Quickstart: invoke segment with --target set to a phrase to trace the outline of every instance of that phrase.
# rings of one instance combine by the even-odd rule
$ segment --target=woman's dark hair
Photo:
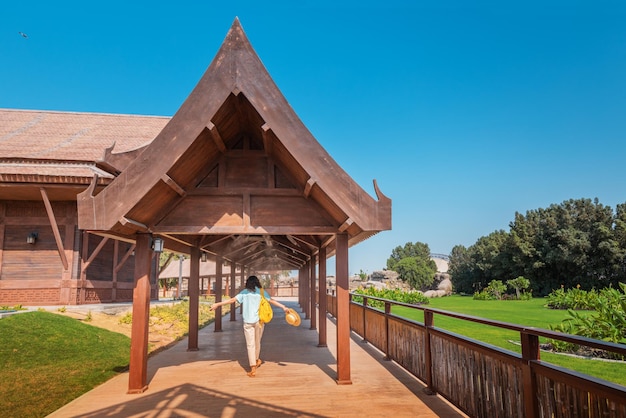
[[[249,276],[247,280],[245,285],[246,289],[250,290],[251,291],[255,291],[256,288],[260,288],[262,287],[258,277],[253,275],[254,276]]]

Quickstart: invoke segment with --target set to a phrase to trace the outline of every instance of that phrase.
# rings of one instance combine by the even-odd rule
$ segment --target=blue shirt
[[[243,306],[243,321],[246,323],[255,323],[259,321],[259,309],[261,298],[260,289],[256,287],[254,292],[247,289],[242,290],[240,293],[235,296],[236,300]],[[267,300],[271,299],[268,293],[264,289],[264,293]]]

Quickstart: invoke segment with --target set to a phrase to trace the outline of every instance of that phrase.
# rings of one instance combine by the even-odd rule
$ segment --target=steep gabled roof
[[[207,242],[206,235],[247,235],[285,236],[278,244],[286,246],[295,241],[291,234],[313,237],[299,239],[312,247],[321,246],[325,235],[341,232],[349,233],[351,245],[391,226],[391,201],[380,192],[375,184],[378,200],[372,198],[334,161],[301,122],[273,81],[250,44],[239,22],[235,20],[215,58],[197,85],[177,112],[157,136],[104,190],[96,194],[93,188],[78,196],[79,227],[86,230],[107,231],[123,236],[148,231],[164,235],[179,243]]]
[[[11,109],[0,109],[0,199],[40,199],[40,191],[33,184],[41,186],[51,185],[60,186],[50,189],[50,197],[54,200],[74,200],[77,194],[90,184],[95,172],[99,175],[101,185],[107,184],[114,177],[109,173],[110,165],[102,165],[106,148],[110,149],[108,158],[114,162],[127,157],[149,143],[162,129],[170,118],[146,116]]]

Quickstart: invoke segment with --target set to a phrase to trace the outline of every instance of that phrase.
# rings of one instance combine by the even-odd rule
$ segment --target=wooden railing
[[[394,361],[426,384],[428,392],[438,393],[471,417],[507,418],[514,417],[532,418],[537,417],[626,417],[626,387],[544,362],[540,360],[539,336],[609,351],[626,356],[626,346],[545,330],[496,321],[361,295],[363,303],[355,303],[350,294],[350,326],[353,331],[385,354],[386,359]],[[441,315],[519,332],[522,355],[435,327],[435,315]],[[390,313],[394,305],[423,311],[424,323],[407,319]],[[337,305],[335,296],[327,294],[327,310],[335,317]],[[376,309],[368,304],[373,300],[384,302],[384,310]]]

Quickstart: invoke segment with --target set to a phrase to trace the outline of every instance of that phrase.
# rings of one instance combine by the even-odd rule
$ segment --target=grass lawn
[[[545,308],[546,299],[538,298],[528,301],[487,301],[475,300],[470,296],[462,296],[454,295],[449,297],[432,299],[428,307],[484,318],[521,325],[549,329],[549,325],[556,325],[568,316],[566,311]],[[496,346],[520,353],[522,349],[519,345],[520,337],[518,332],[498,328],[439,315],[435,315],[434,323],[436,327],[442,328]],[[572,357],[566,355],[541,352],[541,360],[626,386],[626,362],[609,362]],[[422,311],[401,307],[394,307],[392,313],[423,322],[423,315]]]
[[[56,410],[70,401],[126,369],[129,363],[130,339],[124,335],[88,325],[74,319],[47,312],[29,312],[17,314],[0,319],[0,410],[3,416],[12,417],[42,417]]]

